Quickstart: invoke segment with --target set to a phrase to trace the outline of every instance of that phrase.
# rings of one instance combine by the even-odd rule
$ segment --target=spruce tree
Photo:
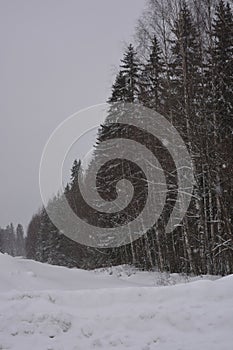
[[[137,100],[138,90],[139,68],[139,61],[137,57],[137,54],[132,44],[130,44],[127,49],[122,60],[121,61],[121,66],[120,64],[121,71],[120,76],[123,81],[125,85],[125,87],[122,91],[122,95],[121,95],[125,102],[127,102],[131,103],[136,101]],[[119,88],[115,85],[114,89],[115,91]],[[114,90],[113,92],[112,96],[114,94]],[[118,79],[119,81],[119,77],[118,75]]]
[[[224,136],[233,130],[233,18],[231,9],[229,3],[226,4],[221,0],[218,5],[216,11],[216,17],[213,26],[214,45],[213,56],[214,73],[215,99],[215,110],[217,114],[218,132]]]
[[[227,265],[229,270],[233,267],[233,242],[232,237],[233,227],[232,223],[233,216],[232,212],[233,184],[233,170],[232,166],[233,162],[233,20],[232,11],[229,4],[220,0],[216,10],[213,26],[213,48],[211,57],[212,83],[212,97],[211,101],[213,105],[212,113],[210,116],[212,124],[214,127],[214,152],[213,167],[212,174],[213,182],[212,186],[215,193],[216,201],[216,220],[218,223],[216,238],[216,243],[218,254],[218,259],[221,260],[221,266],[218,261],[215,262],[222,267],[226,258],[228,261]]]
[[[200,97],[200,92],[201,78],[200,73],[202,64],[201,59],[200,49],[197,31],[188,6],[184,0],[173,29],[175,38],[172,43],[172,56],[170,66],[170,83],[171,89],[170,100],[167,102],[172,110],[173,122],[187,142],[191,142],[192,133],[194,132],[194,125],[198,124],[197,114]]]
[[[36,252],[38,248],[38,242],[40,229],[41,223],[41,212],[36,213],[38,214],[33,215],[32,219],[30,221],[28,226],[27,231],[25,242],[25,249],[26,257],[29,259],[36,259]]]
[[[118,102],[122,102],[126,101],[127,96],[126,83],[126,78],[123,72],[121,71],[120,70],[116,77],[115,82],[112,87],[112,94],[108,101],[110,103]]]
[[[75,159],[72,166],[71,171],[71,190],[73,186],[77,183],[78,179],[79,172],[81,167],[81,161],[76,159]]]
[[[163,89],[163,81],[164,63],[162,59],[161,50],[159,46],[158,41],[156,36],[154,36],[153,40],[150,47],[150,53],[149,58],[144,66],[140,75],[139,94],[139,101],[149,108],[159,111],[161,108]]]
[[[172,122],[184,140],[193,160],[193,169],[196,181],[195,190],[195,201],[193,200],[180,228],[177,229],[178,239],[183,241],[181,249],[177,252],[178,242],[174,240],[170,248],[174,256],[178,255],[183,257],[184,261],[188,262],[183,268],[190,271],[196,272],[195,259],[192,248],[198,239],[199,232],[203,229],[197,225],[201,214],[198,201],[198,195],[200,191],[201,173],[200,160],[203,135],[203,117],[201,111],[203,89],[202,82],[202,60],[200,42],[196,25],[187,3],[183,1],[173,27],[174,38],[171,49],[171,62],[169,66],[169,84],[170,90],[166,97],[166,109]]]
[[[4,252],[8,253],[10,255],[15,256],[16,251],[15,242],[15,232],[13,224],[12,223],[6,227],[4,237]]]

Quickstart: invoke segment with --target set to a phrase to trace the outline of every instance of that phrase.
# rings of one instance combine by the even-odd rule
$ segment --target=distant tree
[[[26,257],[29,259],[36,259],[37,243],[39,237],[39,233],[41,222],[41,212],[37,213],[39,214],[33,215],[33,216],[28,226],[26,237],[25,247],[26,253]]]
[[[70,184],[67,185],[63,194],[56,196],[50,200],[46,208],[44,208],[35,215],[33,217],[28,227],[26,242],[26,253],[27,257],[43,262],[70,267],[82,267],[85,254],[87,254],[87,248],[70,239],[60,232],[58,228],[52,222],[48,214],[50,211],[59,210],[61,201],[65,195],[75,213],[80,214],[79,209],[80,205],[79,200],[79,192],[78,177],[81,170],[81,162],[76,160],[75,160],[71,170],[71,179]],[[59,215],[63,215],[62,211]]]
[[[24,256],[25,254],[25,242],[23,226],[20,224],[19,223],[16,229],[16,244],[15,251],[17,256]]]
[[[10,255],[15,256],[15,232],[13,224],[12,223],[6,227],[3,237],[3,248],[4,252],[8,253]]]
[[[0,252],[3,253],[3,239],[4,231],[0,226]]]

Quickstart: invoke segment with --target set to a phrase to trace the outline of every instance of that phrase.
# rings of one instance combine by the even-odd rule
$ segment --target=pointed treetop
[[[81,161],[76,159],[75,159],[73,163],[73,165],[71,169],[71,183],[73,184],[78,178],[79,173],[81,166]]]

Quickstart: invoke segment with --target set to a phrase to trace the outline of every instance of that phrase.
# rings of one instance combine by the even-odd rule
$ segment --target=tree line
[[[108,101],[109,105],[109,118],[100,126],[92,160],[86,172],[91,172],[92,162],[97,162],[106,150],[102,148],[101,141],[122,136],[129,137],[131,131],[120,126],[110,126],[111,115],[118,111],[114,110],[116,102],[127,103],[138,103],[162,114],[173,124],[184,140],[192,159],[195,182],[191,204],[181,224],[170,234],[165,234],[166,214],[143,236],[130,244],[115,249],[97,249],[83,246],[70,240],[57,230],[51,222],[44,207],[34,216],[28,227],[26,246],[27,257],[54,264],[90,268],[127,263],[146,269],[157,269],[164,271],[200,274],[226,274],[233,273],[233,86],[233,17],[231,5],[228,1],[205,0],[201,2],[194,0],[188,1],[148,0],[147,8],[138,22],[136,34],[136,47],[130,44],[126,49]],[[89,212],[83,203],[78,184],[78,176],[82,170],[81,161],[75,160],[71,172],[71,181],[67,185],[63,195],[67,198],[73,210],[83,217]],[[110,168],[99,174],[99,189],[105,199],[112,198],[113,194],[112,183],[114,174],[119,179],[126,176],[128,169],[121,161],[117,164],[118,173],[112,174]],[[158,151],[158,147],[150,135],[143,136],[138,133],[133,135],[140,142],[144,142],[147,147]],[[129,214],[133,216],[136,206],[140,207],[146,188],[138,187],[140,194],[135,200],[136,205]],[[171,176],[168,157],[164,161],[168,167],[166,177],[168,181]],[[138,169],[133,167],[129,170],[131,175],[137,174]],[[59,196],[51,201],[50,205],[55,205],[60,200]],[[124,169],[124,174],[120,173],[119,168]],[[102,226],[106,218],[102,216]],[[162,160],[163,155],[158,153]]]
[[[20,224],[17,225],[16,229],[15,229],[13,224],[12,223],[5,228],[6,229],[0,228],[0,252],[2,253],[6,253],[13,256],[25,256],[25,238],[24,233],[23,226]]]

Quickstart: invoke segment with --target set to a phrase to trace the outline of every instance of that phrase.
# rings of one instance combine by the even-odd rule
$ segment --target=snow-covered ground
[[[87,271],[57,267],[0,254],[0,349],[29,350],[87,350],[92,349],[175,350],[233,350],[233,276],[218,279],[208,277],[191,279],[184,276],[142,272],[137,271],[125,266],[105,270]]]

